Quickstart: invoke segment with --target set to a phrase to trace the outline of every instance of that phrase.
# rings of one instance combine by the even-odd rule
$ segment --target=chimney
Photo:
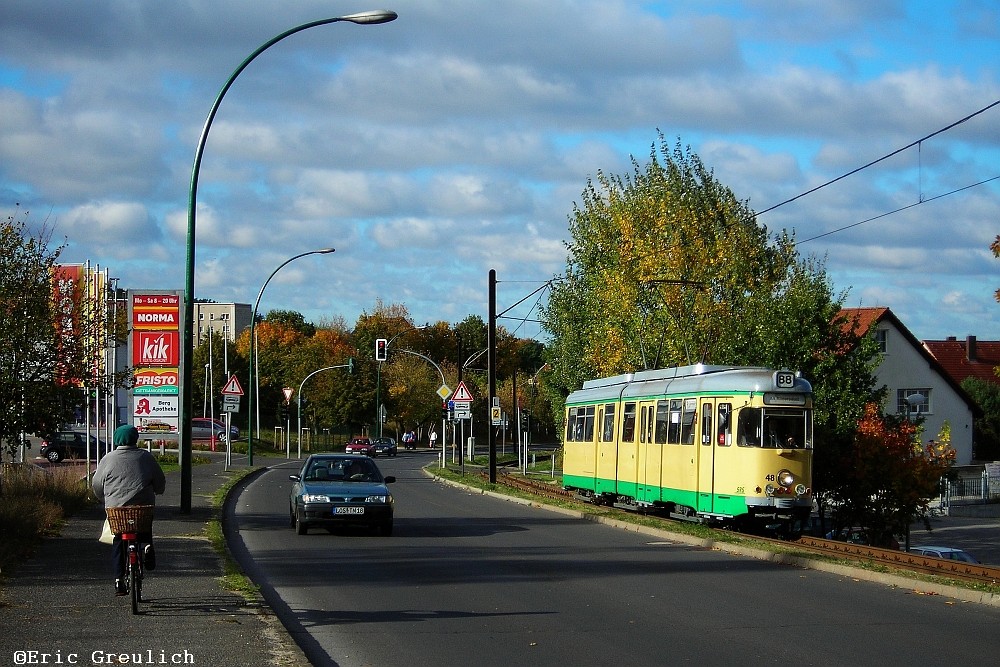
[[[976,336],[968,335],[967,340],[966,346],[967,360],[971,363],[977,362],[976,345]]]

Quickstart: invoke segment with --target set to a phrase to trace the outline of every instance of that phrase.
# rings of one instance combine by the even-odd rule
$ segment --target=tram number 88
[[[780,389],[792,389],[795,385],[795,374],[787,371],[777,371],[774,377],[775,386]]]

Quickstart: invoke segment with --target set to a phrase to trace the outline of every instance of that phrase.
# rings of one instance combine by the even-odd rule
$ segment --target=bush
[[[61,467],[45,470],[29,465],[5,464],[0,472],[0,571],[6,572],[9,567],[29,557],[42,537],[56,533],[65,518],[92,502],[92,495],[76,467]]]

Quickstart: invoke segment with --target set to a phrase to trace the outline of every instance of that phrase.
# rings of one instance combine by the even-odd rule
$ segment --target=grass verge
[[[213,510],[212,517],[206,525],[205,532],[214,549],[222,561],[223,571],[220,581],[222,585],[226,590],[240,595],[249,601],[257,600],[259,593],[259,587],[246,576],[231,555],[227,547],[222,524],[222,518],[225,501],[230,491],[246,477],[260,468],[249,468],[235,471],[228,479],[213,495],[211,502]]]

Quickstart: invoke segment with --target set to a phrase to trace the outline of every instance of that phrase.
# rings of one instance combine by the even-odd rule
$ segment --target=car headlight
[[[331,501],[327,495],[317,494],[304,494],[302,497],[304,503],[327,503]]]
[[[384,495],[371,495],[367,497],[365,502],[369,504],[386,504],[388,496]]]
[[[790,487],[794,483],[795,479],[794,475],[788,470],[781,470],[777,476],[777,480],[782,486],[786,487]]]

